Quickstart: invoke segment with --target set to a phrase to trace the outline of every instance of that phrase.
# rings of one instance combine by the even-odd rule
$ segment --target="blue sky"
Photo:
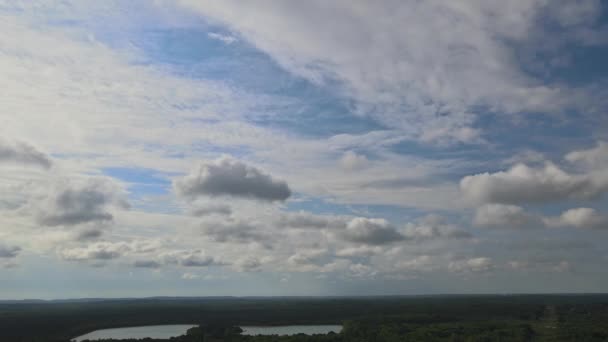
[[[608,6],[602,1],[445,2],[441,1],[321,2],[160,1],[66,1],[0,2],[0,71],[4,86],[0,99],[5,106],[0,118],[0,291],[7,298],[115,297],[157,295],[335,295],[605,291],[608,278],[603,270],[608,257],[602,245],[608,236],[608,137],[607,104]]]

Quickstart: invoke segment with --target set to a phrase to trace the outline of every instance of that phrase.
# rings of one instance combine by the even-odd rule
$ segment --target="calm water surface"
[[[132,327],[108,329],[97,330],[87,334],[77,337],[72,341],[82,341],[87,339],[91,340],[102,339],[111,339],[109,338],[120,339],[134,338],[138,339],[147,337],[154,338],[168,338],[185,334],[187,330],[196,325],[157,325],[155,326],[148,326]]]
[[[123,339],[134,338],[138,339],[147,337],[154,338],[168,338],[185,334],[187,330],[196,325],[157,325],[155,326],[149,326],[131,327],[107,329],[97,330],[87,334],[76,337],[73,341],[79,342],[87,339],[91,340],[108,339],[112,338],[117,339]],[[342,329],[342,325],[291,325],[287,326],[241,326],[244,335],[293,335],[302,333],[307,335],[320,334],[326,334],[330,332],[339,333]]]
[[[319,334],[326,334],[330,332],[339,333],[342,329],[342,325],[290,325],[288,326],[242,326],[244,336],[245,335],[293,335],[301,333],[308,335]]]

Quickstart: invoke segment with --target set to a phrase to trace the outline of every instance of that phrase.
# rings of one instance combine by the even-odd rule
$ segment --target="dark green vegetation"
[[[187,335],[164,341],[187,342],[200,341],[203,333],[208,341],[379,341],[608,341],[608,295],[514,295],[510,296],[431,296],[407,297],[339,298],[177,298],[62,302],[6,303],[0,304],[0,341],[28,342],[67,341],[71,338],[94,330],[115,327],[166,324],[188,324],[203,322],[203,332],[194,329]],[[312,336],[240,336],[237,325],[336,324],[344,323],[343,333]],[[146,339],[139,341],[163,341]]]

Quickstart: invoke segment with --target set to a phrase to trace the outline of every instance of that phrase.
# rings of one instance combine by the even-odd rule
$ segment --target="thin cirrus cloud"
[[[176,192],[179,196],[189,199],[195,199],[201,196],[208,196],[212,197],[223,196],[251,199],[266,201],[284,201],[291,196],[291,190],[285,181],[278,180],[258,169],[233,158],[224,157],[213,161],[201,163],[200,167],[194,170],[186,176],[174,181],[173,185]]]
[[[565,2],[526,1],[508,5],[503,2],[386,1],[380,6],[363,1],[335,1],[330,5],[323,1],[308,1],[298,4],[270,1],[260,4],[243,4],[237,1],[224,2],[181,0],[180,4],[226,26],[272,57],[285,69],[316,84],[341,84],[343,93],[355,100],[359,110],[388,126],[397,128],[410,137],[425,142],[471,142],[479,139],[480,132],[473,124],[482,113],[477,108],[486,108],[491,112],[514,113],[535,111],[550,112],[575,107],[593,108],[587,104],[599,100],[583,89],[570,88],[561,84],[544,84],[531,73],[525,73],[516,55],[527,57],[529,65],[542,64],[534,54],[534,48],[554,57],[549,47],[572,43],[593,45],[602,43],[588,30],[597,22],[600,3],[591,1],[575,11]],[[563,35],[548,42],[545,22],[556,28],[570,31],[570,35]]]

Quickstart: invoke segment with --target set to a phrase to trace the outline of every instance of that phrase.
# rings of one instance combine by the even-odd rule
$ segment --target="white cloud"
[[[576,228],[595,229],[608,229],[608,215],[604,215],[591,208],[576,208],[567,210],[561,214],[557,220],[549,220],[550,224],[561,226],[571,226]]]
[[[590,168],[597,169],[604,169],[608,168],[608,144],[603,141],[598,142],[596,147],[590,149],[577,151],[573,151],[569,153],[565,156],[566,160],[567,160],[573,163],[582,164]]]
[[[206,221],[201,223],[201,229],[204,236],[212,241],[222,243],[258,243],[262,245],[267,245],[272,242],[273,238],[253,223],[242,220],[228,220],[224,221]]]
[[[179,265],[185,267],[197,267],[220,266],[226,265],[226,263],[220,261],[213,257],[208,255],[202,250],[174,250],[160,254],[160,258],[165,264],[170,265]]]
[[[302,250],[298,251],[287,259],[287,262],[294,265],[320,264],[327,260],[328,255],[328,251],[323,249],[317,249],[315,250]]]
[[[182,4],[226,25],[272,57],[286,69],[319,84],[332,84],[327,80],[338,79],[343,86],[340,91],[357,100],[360,112],[373,117],[387,126],[397,127],[409,136],[425,141],[471,141],[478,138],[479,133],[473,126],[476,116],[473,112],[478,108],[507,113],[560,111],[578,103],[580,94],[559,84],[546,85],[524,72],[518,62],[514,46],[522,45],[539,50],[549,35],[536,34],[543,31],[541,16],[553,19],[567,30],[589,29],[597,18],[588,14],[598,10],[599,4],[591,3],[590,10],[570,10],[567,2],[547,2],[542,0],[513,2],[487,1],[448,2],[444,1],[387,1],[373,4],[363,1],[335,1],[330,4],[323,1],[308,1],[298,4],[270,1],[260,4],[244,4],[238,1],[207,1],[181,0]]]
[[[308,212],[301,211],[299,212],[291,212],[281,213],[275,225],[279,228],[311,229],[340,229],[345,227],[348,221],[348,217],[343,217],[331,215],[318,215]]]
[[[348,224],[346,228],[341,234],[342,238],[350,242],[374,245],[379,245],[393,243],[405,239],[405,237],[396,230],[389,222],[384,219],[374,218],[370,219],[361,217],[358,217],[351,220]]]
[[[439,216],[435,215],[428,215],[416,221],[415,223],[406,224],[403,234],[406,237],[410,239],[423,239],[446,238],[469,238],[473,236],[469,233],[448,222]]]
[[[365,167],[369,164],[369,160],[363,155],[358,154],[352,151],[346,151],[342,157],[339,162],[342,169],[348,171],[354,171],[359,170]]]
[[[460,183],[460,187],[467,198],[478,203],[502,203],[507,204],[552,202],[571,199],[589,199],[597,197],[608,190],[608,179],[598,178],[588,174],[569,174],[548,161],[542,168],[532,168],[522,164],[517,164],[508,170],[494,173],[485,173],[464,177]]]
[[[542,218],[539,216],[527,213],[523,208],[515,205],[493,204],[486,204],[476,209],[475,215],[473,219],[473,225],[480,227],[516,229],[526,229],[543,228],[545,225]]]
[[[243,272],[255,272],[261,270],[262,264],[257,258],[253,257],[245,257],[238,260],[234,263],[234,266],[238,271]]]
[[[214,32],[210,32],[207,34],[209,38],[221,41],[222,42],[229,45],[239,40],[236,37],[229,35],[222,34]]]
[[[281,180],[277,180],[256,168],[234,159],[225,157],[213,161],[201,163],[200,167],[194,170],[188,175],[174,181],[174,188],[178,195],[191,199],[195,199],[200,196],[227,196],[256,199],[268,201],[284,201],[292,194],[286,182]]]
[[[130,250],[129,246],[125,243],[120,242],[116,243],[108,242],[97,242],[84,247],[66,248],[60,251],[60,256],[64,259],[70,261],[104,261],[118,258]]]

